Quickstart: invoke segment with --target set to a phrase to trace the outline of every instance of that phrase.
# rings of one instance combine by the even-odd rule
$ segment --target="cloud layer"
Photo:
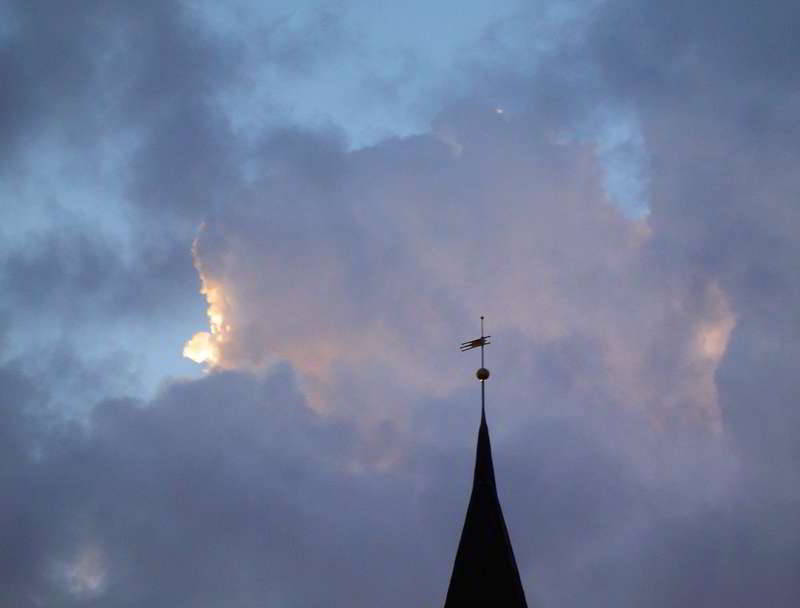
[[[800,595],[797,363],[800,359],[797,182],[798,43],[792,27],[800,15],[793,3],[673,3],[624,0],[521,9],[512,23],[494,23],[436,100],[440,108],[428,132],[353,150],[342,128],[292,124],[279,115],[259,127],[235,126],[236,99],[265,64],[296,79],[314,80],[330,59],[361,51],[339,19],[357,6],[321,10],[302,24],[257,10],[245,39],[196,5],[169,2],[88,4],[75,11],[34,2],[9,2],[0,56],[12,84],[0,93],[0,154],[14,237],[3,244],[0,395],[0,532],[0,594],[13,606],[434,606],[442,603],[467,499],[478,411],[471,361],[454,348],[486,313],[494,343],[490,348],[489,410],[499,488],[530,604],[541,606],[795,606]],[[169,379],[145,398],[124,390],[144,333],[160,346],[145,353],[156,361],[204,328],[196,269],[213,312],[216,366],[199,379]],[[644,191],[649,214],[632,218],[609,186],[609,171],[627,171]],[[613,145],[604,137],[622,121],[635,131]],[[608,161],[611,144],[624,160],[621,170]],[[537,32],[537,43],[513,37],[519,32]]]

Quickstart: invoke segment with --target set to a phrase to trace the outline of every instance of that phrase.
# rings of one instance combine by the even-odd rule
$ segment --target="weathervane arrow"
[[[460,350],[463,352],[479,347],[482,347],[489,344],[488,338],[492,336],[482,336],[471,341],[463,342],[460,346]]]

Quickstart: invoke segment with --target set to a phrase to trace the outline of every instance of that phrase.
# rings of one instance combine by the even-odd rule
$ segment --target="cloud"
[[[488,315],[493,332],[520,333],[520,351],[580,340],[596,355],[595,367],[581,375],[568,360],[570,381],[584,385],[587,398],[596,384],[603,384],[618,407],[647,410],[666,424],[718,424],[713,377],[735,320],[723,291],[712,278],[695,282],[666,275],[651,251],[652,236],[646,221],[626,219],[606,198],[600,164],[587,144],[564,142],[523,120],[507,123],[488,107],[462,104],[444,112],[438,121],[463,147],[458,156],[434,135],[387,141],[359,152],[347,152],[324,135],[295,133],[281,163],[252,184],[239,206],[209,219],[194,248],[201,276],[225,302],[225,336],[219,345],[222,367],[257,367],[284,357],[298,370],[322,409],[347,398],[337,391],[378,378],[381,391],[393,384],[399,395],[422,391],[444,396],[463,383],[446,338],[471,331],[480,312]]]
[[[46,311],[68,318],[70,323],[84,323],[91,319],[96,321],[98,316],[120,316],[152,314],[169,301],[183,297],[195,287],[196,279],[181,242],[140,243],[132,259],[120,245],[82,225],[62,224],[58,231],[47,231],[29,238],[23,248],[12,249],[8,254],[1,269],[4,282],[12,290],[10,303],[18,310],[39,313]]]
[[[4,472],[11,500],[2,505],[4,521],[18,521],[11,543],[4,546],[4,585],[17,605],[94,605],[212,606],[232,600],[248,607],[268,601],[304,605],[330,601],[354,606],[432,604],[442,601],[468,494],[474,428],[450,442],[435,441],[449,425],[445,408],[434,408],[419,421],[433,436],[385,425],[381,443],[400,444],[402,457],[389,468],[372,458],[374,434],[361,433],[352,419],[315,414],[297,389],[286,367],[265,376],[226,371],[168,387],[150,403],[110,399],[95,406],[89,425],[54,425],[44,409],[46,394],[37,395],[26,378],[12,368],[3,369]],[[721,496],[737,504],[745,498],[727,489],[711,492],[692,481],[665,485],[663,474],[647,479],[626,456],[608,445],[616,440],[630,443],[641,430],[617,414],[618,430],[599,435],[590,420],[572,417],[531,418],[511,434],[494,434],[498,482],[530,600],[579,606],[599,595],[601,605],[614,605],[612,597],[658,603],[668,588],[647,586],[668,574],[680,588],[696,591],[679,564],[697,551],[712,551],[705,565],[720,573],[707,592],[715,598],[750,559],[769,560],[780,566],[792,553],[777,536],[759,536],[765,512],[788,513],[763,503],[726,510],[721,523],[714,519]],[[670,469],[702,466],[704,474],[724,472],[716,454],[687,453],[685,445],[666,448]],[[754,539],[749,552],[730,554],[713,547],[746,534]],[[747,579],[759,585],[775,571],[763,566]],[[702,505],[711,498],[715,507],[705,516]],[[492,419],[504,404],[492,400]],[[791,532],[792,528],[776,524],[776,532]],[[451,412],[464,398],[446,403]],[[779,597],[785,586],[767,597]]]
[[[488,354],[490,411],[500,492],[531,604],[567,606],[794,605],[798,596],[797,449],[797,251],[796,38],[789,32],[798,10],[789,2],[692,5],[629,0],[588,7],[526,65],[465,66],[474,88],[445,101],[429,132],[351,151],[341,130],[284,125],[243,134],[233,126],[217,97],[247,83],[248,49],[176,3],[87,5],[82,12],[15,2],[13,24],[0,59],[12,85],[0,92],[0,144],[8,173],[21,180],[38,166],[30,139],[55,138],[65,159],[82,154],[73,176],[92,170],[107,136],[128,142],[119,151],[120,213],[135,245],[128,251],[86,221],[9,250],[2,268],[8,319],[25,320],[28,353],[0,367],[0,470],[5,500],[0,507],[0,587],[17,606],[426,605],[442,601],[467,498],[477,397],[469,361],[454,348],[486,313],[494,342]],[[203,219],[194,257],[198,272],[224,305],[225,340],[218,340],[219,366],[198,380],[168,381],[152,399],[123,398],[114,379],[129,372],[125,363],[89,364],[75,338],[115,323],[183,317],[190,297],[201,307],[188,244]],[[625,111],[635,118],[646,154],[649,215],[631,219],[609,200],[599,138],[604,118]],[[330,43],[309,45],[277,26],[280,33],[262,56],[301,76],[343,43],[334,27]],[[58,405],[81,400],[87,416],[70,422]],[[52,333],[41,353],[33,336],[48,323],[62,327]],[[523,10],[519,24],[537,19]]]
[[[10,389],[24,381],[11,371],[4,372],[3,429],[18,441],[4,441],[4,467],[13,499],[3,504],[4,521],[17,521],[16,533],[4,546],[4,589],[16,605],[73,605],[97,601],[112,607],[136,604],[210,606],[235,600],[247,606],[269,601],[311,604],[338,598],[364,605],[381,600],[390,584],[423,596],[437,580],[418,587],[414,580],[397,581],[393,570],[413,568],[422,579],[426,560],[409,563],[421,544],[408,542],[416,526],[415,479],[398,473],[349,472],[359,444],[349,423],[323,420],[306,408],[285,370],[265,379],[230,372],[171,387],[152,403],[108,402],[96,406],[89,431],[74,426],[47,433],[37,426],[38,447],[26,437],[22,413],[36,414],[35,403]],[[433,564],[444,575],[446,563]]]
[[[189,324],[202,314],[202,304],[193,296],[199,282],[191,267],[190,244],[202,219],[216,207],[228,205],[247,180],[245,167],[250,154],[248,134],[232,126],[231,114],[236,111],[235,92],[247,84],[258,69],[271,68],[311,76],[317,59],[347,45],[347,38],[330,12],[313,10],[303,19],[276,18],[267,11],[247,24],[259,32],[246,41],[218,26],[201,6],[172,1],[139,3],[134,10],[125,2],[88,3],[73,11],[39,2],[10,2],[5,8],[10,26],[4,29],[0,62],[8,67],[7,85],[0,94],[4,120],[0,117],[0,154],[4,178],[2,196],[12,202],[3,209],[4,236],[2,278],[8,295],[0,306],[9,318],[11,354],[29,356],[54,335],[79,352],[122,349],[136,357],[144,351],[154,360],[153,344],[159,334],[171,340],[169,325],[176,326],[176,313]],[[159,351],[180,354],[180,346],[157,344]],[[303,41],[315,36],[317,51]],[[147,321],[151,327],[130,330]],[[166,369],[179,370],[167,362]]]
[[[402,436],[404,461],[389,469],[363,463],[369,440],[347,420],[316,415],[305,403],[286,368],[264,377],[228,372],[170,386],[152,402],[108,401],[96,405],[88,428],[35,422],[43,411],[23,376],[8,367],[3,373],[3,427],[6,433],[4,466],[10,497],[2,511],[5,521],[17,521],[16,533],[4,550],[4,583],[16,605],[87,605],[126,606],[134,604],[211,606],[230,600],[249,606],[269,601],[308,604],[331,601],[355,605],[405,605],[409,599],[423,605],[442,600],[467,494],[472,452],[467,436],[457,446],[445,447]],[[532,593],[556,593],[563,582],[556,574],[558,564],[587,542],[626,526],[625,505],[637,485],[628,466],[602,449],[576,422],[528,426],[515,443],[498,451],[498,465],[511,471],[500,491],[518,496],[509,512],[527,581],[539,579]],[[543,453],[553,451],[559,458],[529,458],[531,438]],[[571,533],[575,516],[585,524]],[[565,494],[564,474],[574,480]],[[399,436],[390,426],[387,437]],[[528,481],[516,487],[517,476]]]

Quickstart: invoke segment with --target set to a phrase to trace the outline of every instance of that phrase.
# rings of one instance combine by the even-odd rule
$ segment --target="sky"
[[[487,400],[498,489],[530,606],[569,608],[796,606],[800,600],[800,379],[800,204],[800,122],[800,8],[790,0],[706,2],[635,0],[375,2],[0,0],[0,537],[0,595],[5,605],[26,608],[439,606],[443,603],[469,495],[480,406],[476,355],[459,353],[458,343],[476,337],[484,314],[489,334]]]

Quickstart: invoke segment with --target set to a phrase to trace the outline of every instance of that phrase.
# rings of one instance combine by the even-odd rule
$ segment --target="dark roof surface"
[[[498,608],[528,608],[496,489],[489,435],[484,412],[482,412],[478,438],[473,488],[445,602],[445,608],[487,607]]]

